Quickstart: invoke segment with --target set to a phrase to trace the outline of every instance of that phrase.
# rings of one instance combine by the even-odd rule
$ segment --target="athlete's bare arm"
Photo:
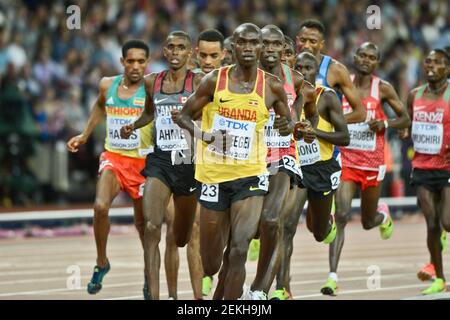
[[[67,143],[67,149],[71,152],[77,152],[79,146],[85,144],[100,120],[104,118],[106,114],[105,108],[106,98],[106,94],[108,89],[112,82],[112,78],[108,77],[104,77],[100,80],[99,87],[99,93],[97,98],[93,105],[91,113],[86,126],[82,133],[70,139]]]
[[[328,74],[331,76],[328,82],[333,87],[338,87],[342,92],[346,98],[353,110],[349,113],[344,115],[346,120],[348,124],[361,122],[365,121],[366,117],[366,112],[364,107],[360,96],[357,90],[354,86],[347,69],[344,65],[333,59],[333,63],[329,66],[330,70]]]
[[[157,74],[153,72],[152,74],[145,76],[144,80],[146,95],[144,111],[143,111],[138,119],[133,123],[126,125],[121,128],[120,134],[122,138],[129,138],[133,131],[142,127],[150,123],[154,118],[154,114],[153,91],[153,87]]]
[[[283,84],[278,77],[267,73],[265,73],[266,77],[266,105],[268,109],[273,108],[278,117],[274,120],[274,128],[278,129],[281,136],[286,136],[292,133],[294,128],[294,123],[292,120],[289,108],[288,106],[286,93],[285,93]]]
[[[407,108],[407,112],[411,121],[412,121],[413,117],[413,104],[414,98],[419,88],[415,88],[408,94],[406,108]],[[410,137],[411,135],[411,123],[410,124],[407,128],[399,130],[399,137],[402,139],[406,139]]]
[[[341,146],[346,146],[350,143],[350,139],[346,121],[341,108],[341,104],[335,93],[331,91],[323,93],[320,98],[318,104],[318,110],[326,110],[325,115],[324,113],[323,118],[331,123],[334,127],[334,132],[326,132],[319,129],[314,129],[316,136],[334,145]]]
[[[383,81],[380,84],[380,89],[381,101],[389,104],[396,114],[398,118],[387,120],[388,124],[388,127],[399,129],[403,129],[409,127],[411,123],[410,118],[406,109],[403,104],[400,100],[395,90],[389,82]],[[385,128],[385,123],[381,120],[370,120],[369,125],[370,129],[374,131],[379,131]]]
[[[214,138],[212,134],[201,131],[201,130],[194,121],[196,116],[202,113],[203,108],[210,102],[213,101],[214,92],[218,75],[218,69],[204,76],[195,92],[189,97],[180,113],[178,115],[176,121],[179,126],[189,131],[190,135],[209,143],[213,142]]]

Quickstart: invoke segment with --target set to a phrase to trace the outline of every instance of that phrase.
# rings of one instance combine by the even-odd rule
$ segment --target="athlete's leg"
[[[450,232],[450,187],[444,187],[441,192],[441,222],[443,227],[446,232]]]
[[[231,237],[232,236],[228,235],[228,243],[225,251],[223,255],[223,262],[219,272],[217,285],[213,296],[213,300],[221,300],[224,298],[225,284],[226,276],[228,272],[229,266],[230,243],[229,241]]]
[[[202,299],[202,285],[203,271],[202,262],[200,254],[200,225],[199,227],[200,219],[200,211],[199,207],[196,211],[195,220],[193,225],[192,230],[191,236],[187,246],[187,257],[190,276],[192,286],[195,300]]]
[[[251,288],[252,291],[258,290],[267,292],[271,285],[275,276],[276,272],[280,262],[281,254],[279,245],[282,240],[281,235],[282,235],[281,212],[288,194],[290,185],[290,176],[284,172],[279,172],[270,177],[269,192],[264,198],[260,224],[259,228],[260,234],[261,247],[258,262],[256,275]]]
[[[276,289],[279,290],[285,289],[290,293],[290,261],[293,250],[293,239],[297,230],[299,219],[303,210],[304,205],[306,201],[307,195],[306,189],[294,187],[289,192],[287,201],[282,213],[283,227],[283,232],[280,264],[276,278]]]
[[[133,199],[134,217],[134,223],[139,235],[140,240],[143,247],[145,225],[143,213],[143,201],[142,197],[137,199]]]
[[[174,205],[175,211],[174,222],[173,226],[174,230],[175,241],[178,247],[184,247],[189,241],[191,236],[192,228],[194,223],[197,205],[196,197],[194,194],[189,196],[181,195],[174,195]]]
[[[179,253],[178,248],[175,242],[174,232],[173,228],[174,220],[174,211],[167,209],[165,215],[164,219],[166,223],[166,245],[164,259],[164,263],[167,282],[169,298],[177,299],[177,285],[178,281],[179,259]]]
[[[109,216],[108,216],[110,207],[113,200],[116,197],[120,190],[120,185],[115,173],[111,170],[106,169],[101,173],[97,183],[96,192],[96,196],[94,204],[94,214],[93,225],[97,251],[97,266],[102,268],[106,266],[108,262],[106,251],[107,241],[110,228]]]
[[[323,193],[315,192],[308,190],[308,215],[311,215],[312,223],[313,234],[316,241],[321,242],[326,238],[332,227],[332,220],[331,211],[334,192],[330,192],[329,194],[325,195]]]
[[[417,190],[417,194],[419,206],[424,214],[427,226],[427,244],[430,254],[432,262],[435,267],[437,277],[444,279],[442,267],[442,249],[440,240],[441,230],[441,226],[438,212],[437,212],[440,195],[432,192],[427,189],[423,186],[418,186]]]
[[[362,225],[365,230],[369,230],[383,223],[384,215],[377,211],[378,203],[381,191],[381,182],[378,186],[374,187],[368,187],[361,192],[361,219]]]
[[[336,220],[337,231],[335,240],[330,244],[329,252],[329,256],[330,272],[336,273],[340,257],[344,243],[345,235],[345,227],[349,219],[351,211],[351,206],[352,200],[356,191],[357,186],[354,182],[348,181],[341,181],[341,182],[337,190],[335,198],[336,204],[335,220]]]
[[[242,290],[246,274],[245,265],[249,243],[256,233],[259,224],[264,198],[263,196],[253,196],[232,203],[230,210],[231,237],[230,242],[229,269],[226,277],[224,298],[227,300],[237,300],[242,294]]]
[[[144,234],[144,256],[145,268],[147,271],[147,281],[150,285],[149,286],[150,291],[149,293],[150,299],[159,300],[159,285],[160,257],[159,244],[161,237],[161,228],[171,193],[170,189],[162,182],[158,178],[148,177],[145,182],[143,204],[145,225]]]

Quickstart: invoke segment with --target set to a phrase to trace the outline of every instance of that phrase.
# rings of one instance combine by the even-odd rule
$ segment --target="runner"
[[[334,90],[316,84],[316,100],[319,119],[317,126],[313,131],[313,136],[318,137],[309,145],[303,140],[298,141],[298,149],[303,177],[303,190],[297,200],[297,207],[288,213],[284,223],[284,245],[281,266],[277,275],[276,291],[272,299],[287,300],[291,297],[289,271],[293,240],[306,199],[308,199],[307,218],[307,226],[317,241],[327,244],[333,242],[336,234],[336,226],[331,211],[333,196],[339,184],[341,172],[341,168],[336,159],[332,157],[334,145],[349,145],[349,135],[339,100]],[[303,52],[296,57],[296,70],[300,71],[304,78],[311,83],[316,83],[316,75],[319,67],[314,55],[308,52]]]
[[[373,75],[380,61],[380,53],[378,47],[369,41],[358,47],[354,56],[355,75],[351,75],[352,80],[361,97],[366,110],[367,118],[365,122],[349,125],[350,139],[350,144],[346,147],[341,148],[342,166],[342,172],[341,183],[336,193],[336,211],[335,215],[337,226],[337,233],[335,241],[331,244],[329,253],[330,271],[326,284],[321,288],[321,292],[326,295],[335,295],[338,281],[337,269],[341,252],[344,244],[345,228],[351,213],[351,203],[357,189],[361,191],[361,221],[364,229],[369,230],[378,226],[381,234],[381,238],[385,240],[390,238],[393,231],[393,223],[389,213],[389,207],[384,203],[378,204],[382,183],[386,170],[384,155],[385,132],[388,127],[403,129],[411,124],[406,110],[391,84]],[[388,119],[383,110],[383,103],[388,104],[396,114],[396,118]],[[345,114],[351,112],[351,108],[344,97],[343,109]]]
[[[135,225],[138,231],[143,246],[144,224],[142,205],[142,192],[145,179],[139,174],[145,165],[145,155],[149,150],[151,141],[150,136],[150,129],[146,127],[135,132],[129,140],[122,140],[119,135],[119,129],[123,123],[130,123],[143,111],[145,102],[144,73],[148,63],[149,55],[149,47],[141,40],[130,40],[123,45],[121,62],[124,68],[123,75],[102,78],[99,87],[99,94],[93,106],[87,125],[82,133],[70,139],[67,143],[67,147],[70,152],[77,152],[79,147],[86,143],[99,122],[106,117],[106,130],[105,151],[100,155],[99,174],[95,196],[93,225],[97,251],[97,259],[93,274],[87,288],[88,294],[97,294],[102,288],[102,280],[111,268],[106,251],[107,241],[110,228],[109,217],[109,210],[112,202],[121,190],[126,191],[133,200]],[[143,289],[147,288],[146,281]]]
[[[427,83],[412,90],[409,95],[407,104],[412,121],[411,135],[415,152],[412,163],[413,170],[411,177],[412,184],[417,186],[418,205],[424,214],[427,225],[427,244],[430,255],[430,263],[418,272],[418,277],[424,280],[434,278],[432,285],[421,293],[426,295],[442,292],[446,290],[445,278],[443,270],[442,253],[446,246],[446,240],[445,231],[450,232],[450,101],[450,83],[446,80],[450,75],[450,57],[444,50],[434,49],[425,57],[424,66]]]
[[[267,153],[267,149],[264,138],[264,127],[269,117],[268,109],[272,107],[280,117],[276,125],[282,135],[289,135],[294,129],[282,83],[274,76],[266,73],[257,67],[262,44],[261,31],[257,26],[247,23],[238,27],[233,34],[233,49],[236,60],[236,65],[221,68],[206,75],[197,91],[189,99],[178,118],[180,126],[189,130],[191,134],[202,141],[198,143],[196,157],[196,178],[199,182],[197,192],[201,205],[200,228],[200,248],[205,273],[211,276],[217,273],[221,265],[224,242],[222,230],[224,218],[228,216],[231,222],[229,266],[225,282],[224,298],[229,300],[248,296],[243,287],[245,279],[245,264],[249,241],[257,232],[264,196],[268,189],[268,174],[265,161]],[[202,130],[198,128],[192,120],[194,115],[202,109]]]
[[[161,228],[169,200],[172,194],[175,208],[173,225],[168,236],[173,236],[177,246],[182,247],[190,240],[192,226],[195,218],[196,209],[194,167],[191,157],[190,141],[185,139],[184,131],[171,121],[171,110],[180,110],[187,99],[195,89],[203,75],[195,74],[187,69],[186,63],[192,53],[191,40],[188,34],[182,31],[174,31],[167,37],[164,47],[164,55],[169,65],[169,69],[156,74],[152,74],[147,77],[145,83],[147,96],[145,110],[135,122],[121,128],[121,135],[128,138],[135,130],[155,120],[154,130],[155,150],[147,156],[145,169],[141,172],[146,178],[143,201],[145,224],[145,236],[144,257],[149,285],[149,291],[145,298],[159,300],[159,280],[160,258],[159,245],[161,234]],[[169,286],[169,298],[177,299],[176,287],[177,281],[177,272],[173,272],[173,287]],[[200,299],[201,295],[194,298]]]
[[[196,51],[200,68],[193,72],[199,72],[201,71],[206,74],[220,67],[225,55],[224,42],[224,37],[218,30],[212,29],[207,29],[199,34]],[[199,213],[196,213],[195,222],[192,231],[191,239],[188,245],[188,249],[187,253],[189,268],[191,275],[191,279],[198,274],[203,275],[203,272],[200,253],[200,239],[199,222],[200,218]],[[213,284],[213,278],[208,276],[203,276],[202,283],[202,295],[206,296],[210,294]]]
[[[289,37],[285,35],[284,37],[285,41],[284,47],[282,55],[281,60],[282,63],[287,65],[291,68],[294,68],[295,66],[296,55],[295,48],[295,42]]]
[[[232,46],[233,38],[232,36],[228,37],[224,40],[225,55],[222,61],[222,66],[227,66],[235,63],[234,55],[233,54],[233,50]]]
[[[267,164],[270,175],[269,180],[269,191],[264,200],[259,230],[261,245],[256,276],[251,287],[251,295],[253,300],[265,300],[279,266],[282,240],[282,220],[281,213],[292,209],[286,207],[287,199],[297,194],[297,187],[302,177],[295,140],[292,135],[282,137],[272,125],[276,114],[270,109],[270,118],[265,127],[265,135],[268,148]],[[315,91],[312,85],[304,86],[303,76],[286,65],[281,65],[281,57],[284,46],[284,36],[281,30],[275,25],[267,25],[262,30],[263,49],[260,58],[260,63],[263,70],[276,76],[284,82],[284,89],[287,95],[291,116],[297,120],[302,108],[301,102],[305,99],[305,115],[310,122],[317,124],[317,112],[315,102]],[[302,100],[302,94],[306,98]],[[291,200],[290,204],[295,205]]]
[[[306,52],[312,53],[316,58],[319,64],[319,69],[316,78],[317,84],[330,88],[335,90],[341,101],[343,94],[354,111],[345,115],[345,119],[348,124],[364,121],[366,117],[365,110],[357,91],[352,82],[347,68],[341,63],[327,55],[322,54],[321,51],[325,44],[324,36],[325,28],[321,22],[316,20],[306,20],[301,25],[296,38],[299,53]]]

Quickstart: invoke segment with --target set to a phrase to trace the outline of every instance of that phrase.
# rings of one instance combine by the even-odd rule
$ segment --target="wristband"
[[[388,126],[388,120],[384,120],[384,124],[385,128],[388,128],[389,124]]]

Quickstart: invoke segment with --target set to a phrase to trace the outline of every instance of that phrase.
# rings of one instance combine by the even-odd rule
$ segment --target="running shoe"
[[[202,295],[204,296],[208,296],[210,293],[212,289],[213,282],[213,278],[208,276],[204,276],[202,280]]]
[[[331,244],[335,239],[337,231],[337,228],[335,220],[334,215],[331,215],[333,222],[331,228],[331,229],[326,237],[323,241],[323,243],[327,244]]]
[[[263,291],[259,290],[255,290],[257,291],[250,291],[251,300],[268,300],[267,298],[267,294]]]
[[[434,265],[431,263],[426,264],[422,269],[421,268],[417,274],[417,276],[420,280],[424,281],[428,281],[433,279],[436,278],[436,274]]]
[[[241,297],[237,300],[252,300],[251,291],[250,292],[250,287],[248,287],[245,283],[243,286],[242,293]]]
[[[381,224],[379,227],[380,233],[382,239],[385,240],[389,239],[392,235],[394,226],[393,225],[393,221],[390,215],[389,207],[388,207],[386,203],[380,203],[378,206],[377,211],[383,213],[387,216],[386,222]]]
[[[321,288],[320,292],[324,295],[336,296],[337,288],[337,282],[331,278],[329,277],[326,282]]]
[[[104,268],[97,266],[94,267],[94,271],[91,279],[87,286],[87,290],[89,294],[95,294],[99,292],[102,288],[102,281],[105,275],[109,272],[110,268],[109,260],[107,264]]]
[[[260,239],[252,239],[250,243],[248,254],[248,259],[251,261],[255,261],[257,260],[259,256],[260,246]]]
[[[291,299],[291,297],[290,293],[283,288],[284,289],[276,290],[274,291],[270,300],[287,300]]]
[[[430,287],[426,289],[421,292],[423,295],[427,295],[439,293],[447,291],[446,290],[446,285],[443,279],[437,278],[436,278]]]

